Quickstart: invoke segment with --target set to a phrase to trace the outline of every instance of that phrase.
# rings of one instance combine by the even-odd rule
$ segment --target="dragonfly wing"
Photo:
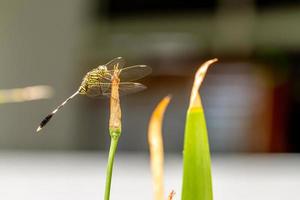
[[[150,74],[152,71],[151,67],[150,67],[146,65],[134,65],[136,66],[131,66],[121,69],[119,76],[120,80],[123,81],[134,81],[142,78]]]
[[[119,92],[121,96],[125,95],[139,92],[146,89],[147,87],[144,85],[140,83],[128,82],[121,82],[119,86]]]
[[[121,69],[124,67],[126,62],[125,61],[122,57],[119,57],[115,58],[104,65],[106,66],[108,70],[113,70],[114,68],[114,66],[118,65],[118,68]]]
[[[89,86],[86,91],[86,95],[90,97],[100,97],[104,94],[103,93],[101,85],[97,84],[92,84],[94,85],[89,85]]]
[[[129,94],[135,93],[143,90],[146,89],[146,85],[145,87],[143,84],[131,82],[121,82],[119,85],[119,92],[120,96],[123,96]],[[103,91],[103,93],[102,95],[110,97],[111,93],[111,88],[112,84],[110,83],[101,83],[101,87]]]

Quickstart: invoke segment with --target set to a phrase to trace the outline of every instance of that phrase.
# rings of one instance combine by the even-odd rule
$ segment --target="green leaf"
[[[182,200],[212,200],[213,198],[212,184],[211,171],[211,164],[209,146],[205,117],[204,112],[202,106],[197,107],[193,107],[188,110],[185,131],[184,145],[183,158],[183,175],[182,196]]]

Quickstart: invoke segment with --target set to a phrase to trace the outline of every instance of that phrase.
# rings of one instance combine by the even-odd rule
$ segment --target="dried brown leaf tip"
[[[190,108],[195,107],[201,107],[201,102],[199,94],[199,89],[203,81],[207,71],[210,65],[218,61],[219,60],[215,58],[207,61],[203,64],[200,67],[197,71],[195,75],[194,83],[193,86],[190,99]]]
[[[168,200],[172,200],[175,195],[176,194],[174,190],[172,190],[168,197]]]
[[[163,170],[164,162],[163,138],[162,135],[162,126],[163,118],[166,108],[168,105],[170,101],[170,96],[166,96],[163,100],[162,99],[155,109],[152,115],[149,123],[148,134],[148,139],[150,154],[150,159],[151,169],[153,180],[154,192],[155,200],[163,200],[164,198],[163,174],[164,174]]]

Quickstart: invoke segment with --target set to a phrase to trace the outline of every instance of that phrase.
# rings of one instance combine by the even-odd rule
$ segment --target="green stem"
[[[104,200],[109,200],[110,198],[110,193],[111,183],[113,167],[114,159],[117,148],[119,137],[121,135],[115,132],[111,132],[111,143],[109,153],[107,168],[106,175],[106,180],[105,193]]]

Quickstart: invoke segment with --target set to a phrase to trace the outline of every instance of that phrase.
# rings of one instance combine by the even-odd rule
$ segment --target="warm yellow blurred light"
[[[53,96],[53,88],[49,86],[43,85],[39,85],[35,86],[31,86],[22,88],[4,89],[0,90],[0,104],[8,103],[12,103],[29,101],[41,99],[45,99],[49,98]]]

